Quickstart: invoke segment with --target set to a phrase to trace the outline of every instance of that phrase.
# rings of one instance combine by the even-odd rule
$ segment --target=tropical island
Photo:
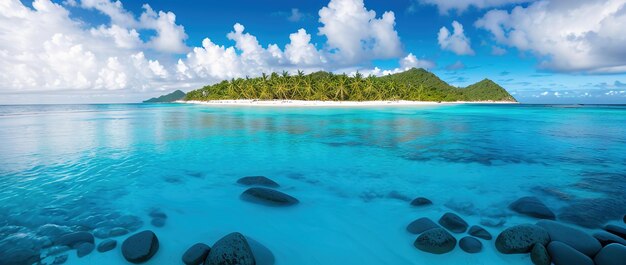
[[[287,72],[266,74],[256,78],[240,78],[227,80],[195,90],[189,92],[182,98],[179,92],[176,97],[163,96],[169,98],[180,98],[186,102],[218,102],[244,100],[275,101],[288,100],[292,101],[357,102],[400,101],[415,102],[495,102],[516,103],[516,99],[503,88],[491,80],[486,79],[464,88],[455,87],[450,85],[429,71],[422,69],[413,68],[406,71],[379,77],[371,75],[366,77],[357,72],[354,76],[320,71],[309,74],[298,71],[296,75],[291,75]]]

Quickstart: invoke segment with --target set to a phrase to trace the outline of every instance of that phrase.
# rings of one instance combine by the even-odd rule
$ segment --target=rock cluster
[[[280,187],[279,184],[268,178],[263,176],[250,176],[241,178],[237,182],[237,183],[248,186],[267,186],[265,187],[251,187],[244,191],[240,196],[241,199],[245,201],[268,206],[273,206],[278,207],[295,205],[299,203],[299,200],[289,195],[274,189],[268,188],[266,187]]]

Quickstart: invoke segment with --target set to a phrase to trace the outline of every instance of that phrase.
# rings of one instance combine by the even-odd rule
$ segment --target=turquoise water
[[[60,230],[93,231],[95,224],[106,219],[122,220],[119,225],[129,230],[153,229],[161,242],[159,251],[147,264],[179,264],[183,252],[197,241],[211,244],[228,233],[238,231],[260,243],[272,251],[277,264],[531,264],[528,255],[503,255],[496,252],[492,241],[483,241],[484,249],[480,254],[468,254],[457,248],[448,254],[436,255],[421,252],[412,246],[416,236],[405,231],[406,225],[421,216],[436,220],[446,212],[456,212],[471,225],[486,222],[503,224],[499,227],[484,227],[495,236],[507,226],[537,221],[507,210],[507,205],[518,198],[531,195],[542,199],[557,215],[558,219],[591,231],[620,218],[626,210],[626,106],[474,105],[367,108],[223,107],[172,104],[154,105],[131,104],[127,105],[70,105],[0,106],[0,250],[47,253],[51,236],[41,235],[42,226],[58,225]],[[264,175],[281,184],[279,190],[300,199],[300,204],[290,207],[269,207],[243,201],[238,196],[247,188],[235,183],[241,176]],[[118,249],[81,258],[71,251],[66,264],[126,264]],[[154,208],[168,214],[164,227],[153,227],[149,214]],[[407,201],[419,196],[429,198],[435,205],[423,208],[411,207]],[[120,242],[129,235],[115,237]]]

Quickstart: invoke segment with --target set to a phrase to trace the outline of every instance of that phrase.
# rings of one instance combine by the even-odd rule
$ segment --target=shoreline
[[[408,101],[404,100],[392,101],[391,100],[385,101],[316,101],[294,100],[217,100],[203,101],[193,100],[189,101],[179,100],[173,103],[208,105],[241,106],[264,106],[287,107],[330,107],[334,106],[339,107],[381,106],[421,106],[444,105],[471,104],[519,104],[519,102],[501,101],[463,101],[445,102],[423,101]]]

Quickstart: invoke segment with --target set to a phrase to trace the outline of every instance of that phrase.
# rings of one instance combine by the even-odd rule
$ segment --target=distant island
[[[152,98],[148,100],[143,101],[143,103],[163,103],[172,102],[184,99],[186,95],[183,91],[179,90],[174,91],[174,92],[161,96],[157,98]]]
[[[503,88],[491,80],[486,79],[464,88],[453,87],[439,78],[435,74],[423,69],[413,68],[404,72],[377,77],[372,75],[366,77],[359,73],[351,76],[320,71],[309,74],[305,74],[300,71],[295,75],[289,75],[288,71],[281,74],[274,73],[255,78],[242,78],[227,80],[195,90],[189,92],[180,100],[197,102],[251,100],[269,101],[280,100],[337,102],[345,101],[356,102],[365,101],[369,102],[388,101],[437,102],[518,102]],[[170,99],[174,98],[169,94],[154,100]],[[177,91],[177,96],[185,93]]]

